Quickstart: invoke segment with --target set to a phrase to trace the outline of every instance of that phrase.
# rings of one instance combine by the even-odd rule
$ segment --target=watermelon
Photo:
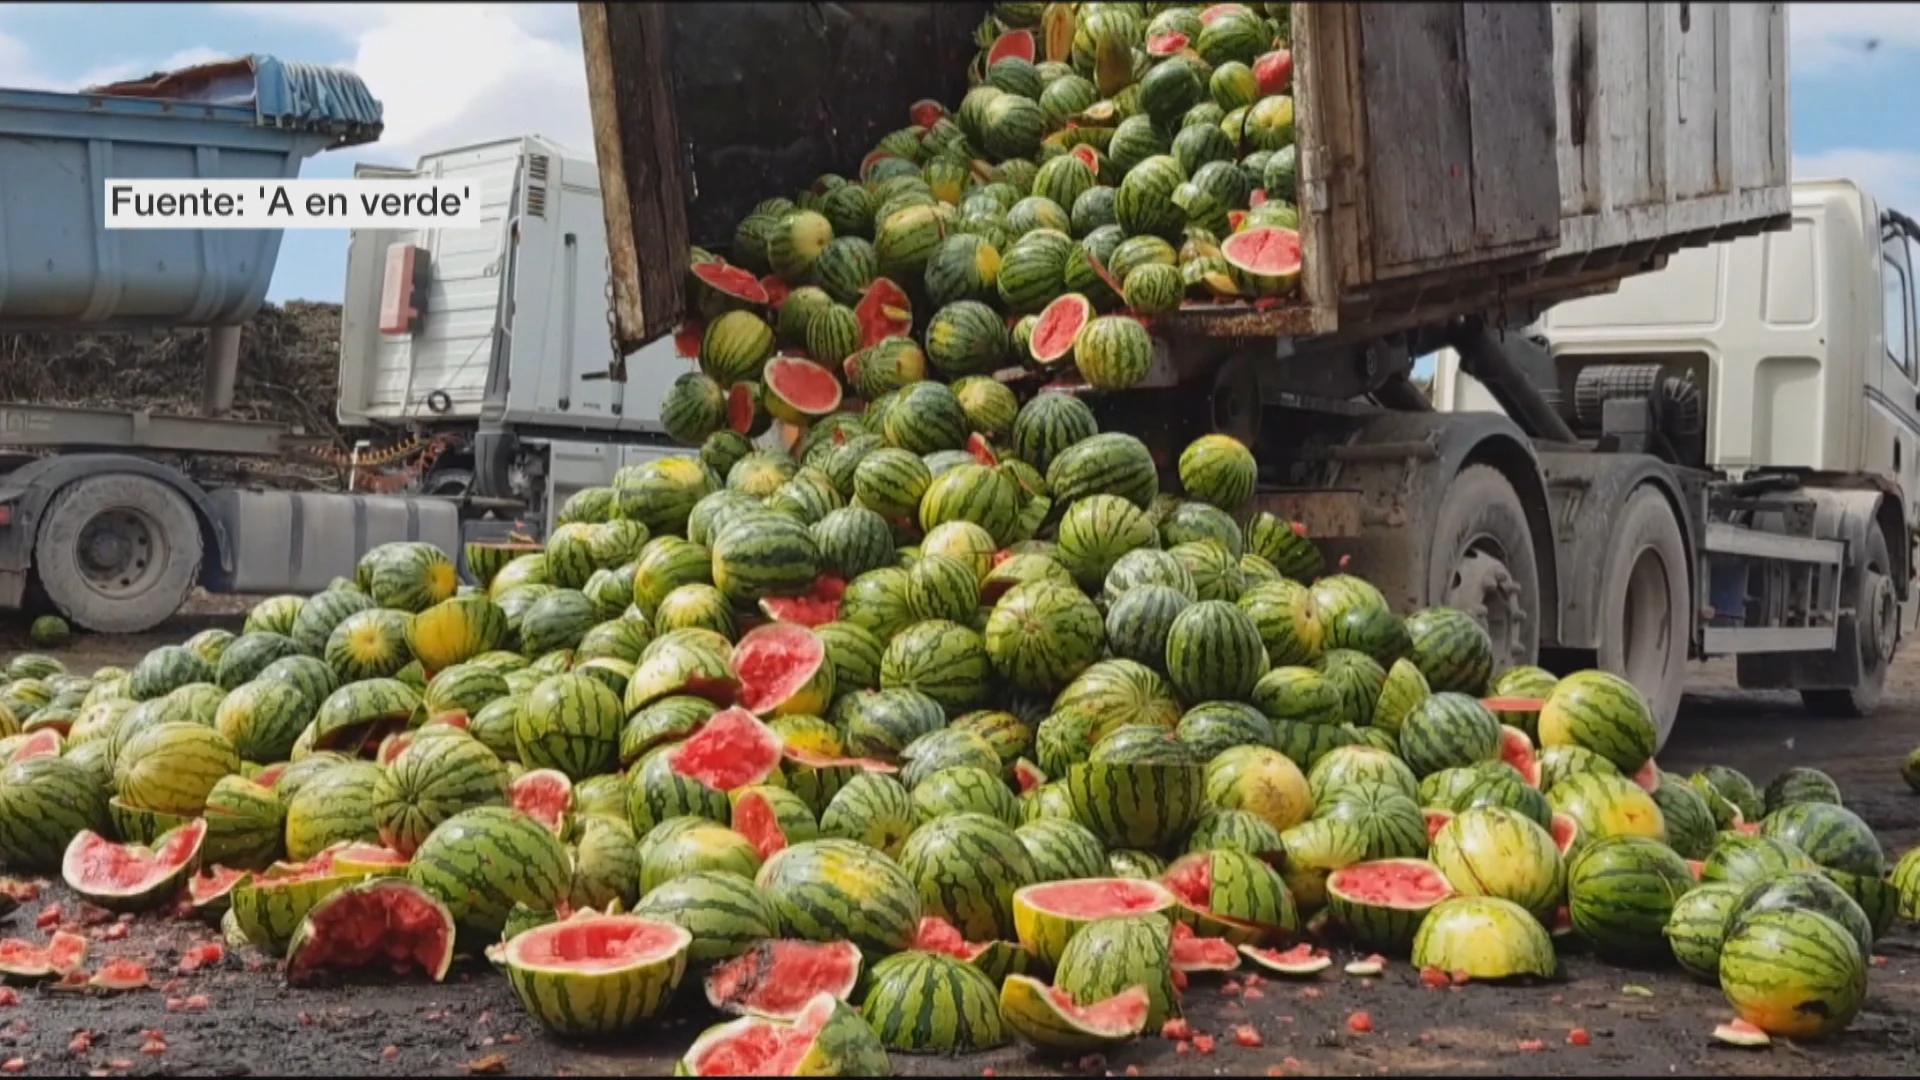
[[[511,909],[517,904],[539,911],[549,911],[569,893],[572,871],[565,849],[549,830],[523,813],[506,807],[484,806],[462,811],[435,827],[420,846],[408,868],[407,877],[445,905],[454,918],[463,947],[476,949],[498,939]],[[504,875],[494,867],[512,866],[518,872]]]
[[[1626,776],[1639,772],[1651,759],[1658,743],[1658,728],[1644,699],[1633,685],[1620,677],[1604,671],[1590,670],[1575,673],[1560,681],[1547,696],[1538,716],[1539,741],[1542,747],[1577,746],[1602,756]]]
[[[1430,859],[1457,893],[1469,896],[1491,896],[1515,902],[1541,919],[1549,918],[1562,901],[1565,890],[1565,870],[1561,853],[1551,831],[1525,816],[1507,809],[1483,807],[1464,810],[1448,819],[1432,839]]]
[[[895,862],[877,851],[845,840],[821,839],[786,847],[764,863],[755,881],[775,912],[784,932],[811,941],[850,941],[864,950],[885,953],[904,948],[911,942],[922,912],[917,888]]]
[[[804,1076],[885,1077],[893,1074],[886,1051],[869,1025],[858,1013],[826,992],[809,1001],[792,1023],[749,1015],[703,1031],[676,1067],[676,1074],[692,1076]]]
[[[1087,297],[1078,293],[1067,293],[1051,301],[1040,313],[1028,341],[1028,350],[1034,362],[1044,368],[1051,367],[1066,359],[1073,351],[1080,334],[1094,319],[1094,310]],[[1037,467],[1044,467],[1044,463],[1036,462]]]
[[[760,941],[777,936],[778,916],[757,891],[751,878],[730,871],[706,870],[686,873],[647,892],[634,906],[633,913],[655,921],[681,926],[693,936],[688,958],[696,964],[739,956]]]
[[[1085,325],[1075,339],[1073,352],[1076,366],[1089,385],[1101,390],[1116,391],[1131,389],[1147,381],[1153,359],[1153,341],[1145,326],[1135,318],[1124,316],[1100,316]]]
[[[1083,926],[1064,947],[1055,970],[1055,984],[1078,1001],[1099,1001],[1137,986],[1145,989],[1150,997],[1146,1025],[1156,1027],[1179,1014],[1179,1003],[1174,991],[1172,961],[1172,924],[1164,914],[1147,913],[1097,919]]]
[[[944,953],[915,950],[893,955],[873,966],[861,1011],[885,1047],[901,1051],[951,1053],[991,1049],[1008,1041],[998,1010],[995,985],[979,968]],[[928,1009],[926,1004],[933,1001],[947,1003],[944,1009]]]
[[[376,969],[388,974],[418,969],[434,982],[443,981],[453,961],[455,926],[447,909],[418,886],[396,878],[379,878],[338,890],[312,906],[293,936],[287,952],[288,979],[296,985],[310,980],[316,972]]]
[[[1696,883],[1687,863],[1665,845],[1645,837],[1615,836],[1595,840],[1570,861],[1567,872],[1568,909],[1574,930],[1592,942],[1601,956],[1634,961],[1665,952],[1662,930],[1670,919],[1677,900]]]
[[[789,1021],[797,1020],[817,995],[825,993],[842,1002],[849,1000],[861,978],[862,956],[860,950],[849,942],[820,943],[790,940],[765,940],[715,968],[705,978],[704,987],[708,1003],[721,1012]]]
[[[1706,982],[1717,983],[1719,958],[1730,920],[1746,891],[1743,886],[1727,883],[1708,883],[1694,886],[1677,900],[1663,932],[1674,958],[1689,975]]]
[[[1014,893],[1011,906],[1019,944],[1046,965],[1057,965],[1072,938],[1095,921],[1129,915],[1169,911],[1178,904],[1177,896],[1155,881],[1124,878],[1093,878],[1027,886]]]
[[[198,818],[157,838],[151,848],[113,843],[88,829],[76,834],[62,859],[62,879],[82,898],[111,910],[137,911],[171,897],[197,868],[207,832],[206,821]]]
[[[1278,872],[1253,855],[1234,850],[1195,851],[1170,864],[1161,881],[1180,899],[1177,916],[1200,932],[1236,944],[1255,944],[1273,937],[1289,940],[1299,932],[1299,919],[1295,904]]]
[[[1509,901],[1491,897],[1457,897],[1441,901],[1421,923],[1411,948],[1412,963],[1418,968],[1463,975],[1478,981],[1492,981],[1523,976],[1551,978],[1558,968],[1553,944],[1545,928],[1523,908]]]
[[[1069,993],[1027,975],[1010,975],[1000,986],[999,1009],[1003,1024],[1016,1035],[1039,1048],[1052,1051],[1085,1052],[1115,1046],[1143,1031],[1152,1004],[1145,986],[1134,986],[1106,998],[1079,1005]]]
[[[1302,265],[1300,234],[1290,229],[1275,227],[1256,227],[1237,232],[1222,242],[1220,250],[1231,267],[1236,284],[1244,294],[1259,297],[1283,296],[1291,292],[1298,283]]]
[[[628,1032],[658,1013],[672,997],[685,973],[691,934],[681,927],[636,916],[584,915],[523,931],[504,944],[498,957],[519,1000],[536,1021],[557,1034],[577,1037],[604,1036]]]
[[[760,627],[742,638],[733,651],[733,666],[741,686],[739,700],[742,707],[758,716],[817,715],[824,713],[835,693],[834,666],[828,661],[827,644],[806,627],[782,622]]]
[[[1832,918],[1814,911],[1776,910],[1755,914],[1729,932],[1720,950],[1718,973],[1723,994],[1741,1020],[1770,1034],[1800,1039],[1822,1039],[1847,1028],[1862,1007],[1867,989],[1867,962],[1853,936]]]
[[[829,369],[813,361],[797,357],[775,356],[766,363],[762,378],[768,412],[776,418],[797,424],[804,424],[833,412],[840,407],[842,392],[840,382]],[[815,326],[822,321],[816,317]]]

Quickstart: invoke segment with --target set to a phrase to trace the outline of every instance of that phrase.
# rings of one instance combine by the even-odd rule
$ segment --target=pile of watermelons
[[[1050,1053],[1083,1053],[1162,1027],[1197,980],[1246,964],[1311,979],[1343,948],[1356,978],[1400,957],[1445,980],[1551,977],[1568,947],[1635,964],[1669,962],[1720,986],[1741,1021],[1725,1038],[1816,1037],[1844,1029],[1863,1003],[1871,942],[1920,903],[1920,855],[1894,866],[1827,776],[1791,768],[1763,789],[1725,767],[1682,778],[1655,767],[1656,724],[1633,686],[1606,672],[1504,667],[1474,619],[1444,608],[1398,616],[1365,580],[1329,567],[1301,527],[1254,508],[1256,459],[1231,438],[1201,437],[1162,473],[1146,447],[1059,386],[1023,395],[985,373],[1011,353],[998,307],[948,296],[916,342],[907,310],[963,248],[1004,300],[1019,214],[1080,213],[1088,196],[997,206],[1047,174],[1000,125],[1049,107],[1097,132],[1100,114],[1144,116],[1155,139],[1209,108],[1150,105],[1170,64],[1211,86],[1212,107],[1246,121],[1274,97],[1221,98],[1238,76],[1220,35],[1258,71],[1285,31],[1284,9],[1002,5],[990,56],[1064,40],[1068,63],[986,67],[995,94],[890,138],[860,182],[822,183],[816,210],[784,209],[742,229],[741,260],[760,229],[788,292],[723,293],[724,265],[700,277],[717,309],[698,347],[707,390],[725,385],[741,429],[701,433],[699,454],[623,469],[614,486],[578,494],[545,544],[469,545],[465,584],[449,554],[422,544],[385,544],[322,594],[263,601],[238,636],[216,630],[85,677],[43,654],[12,657],[0,693],[0,862],[16,873],[55,869],[87,900],[127,911],[173,904],[222,922],[231,941],[281,957],[297,983],[343,967],[406,965],[439,980],[460,954],[496,964],[540,1023],[572,1036],[632,1032],[678,997],[740,1016],[701,1035],[682,1064],[693,1075],[889,1075],[889,1052],[974,1050],[1020,1038]],[[0,946],[0,974],[114,985],[141,973],[84,970],[84,940],[61,934]],[[877,265],[902,257],[894,223],[916,223],[928,273],[835,282],[829,257],[878,219]],[[1139,323],[1124,315],[1081,320],[1072,348],[1089,384]],[[790,451],[749,444],[762,403],[796,427]],[[1131,268],[1100,308],[1181,258],[1168,248]],[[1053,153],[1108,178],[1125,120],[1093,154]],[[1069,222],[1023,232],[1091,254],[1093,233]],[[907,202],[840,221],[842,190]],[[1020,150],[976,169],[971,146]],[[844,373],[867,408],[842,409]]]

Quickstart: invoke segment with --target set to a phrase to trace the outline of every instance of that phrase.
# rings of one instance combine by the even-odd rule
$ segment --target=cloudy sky
[[[422,152],[536,132],[587,153],[591,149],[575,7],[571,4],[99,4],[8,4],[0,7],[0,81],[16,86],[70,89],[253,51],[356,70],[385,104],[387,129],[379,144],[321,155],[302,170],[307,177],[349,177],[357,159],[410,166]],[[1920,212],[1920,83],[1920,4],[1838,4],[1791,4],[1792,136],[1798,175],[1843,175],[1862,181],[1888,203]],[[341,294],[346,234],[308,231],[287,233],[270,297],[337,300]]]

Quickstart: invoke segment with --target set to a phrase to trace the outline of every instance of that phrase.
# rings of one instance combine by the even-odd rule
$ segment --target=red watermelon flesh
[[[1452,811],[1439,808],[1427,808],[1423,810],[1430,842],[1437,836],[1439,832],[1454,816]]]
[[[677,925],[630,915],[577,916],[524,931],[507,942],[501,959],[519,967],[588,974],[613,972],[663,960],[685,949],[691,936]]]
[[[509,793],[512,805],[557,834],[563,829],[563,822],[572,805],[572,784],[566,774],[554,769],[539,769],[527,772],[512,782]]]
[[[1232,971],[1240,965],[1239,949],[1225,939],[1199,935],[1185,922],[1174,922],[1171,950],[1171,963],[1175,970],[1191,973]]]
[[[1293,65],[1290,50],[1278,49],[1264,54],[1257,58],[1252,69],[1262,96],[1270,96],[1286,93],[1290,88]]]
[[[779,765],[783,744],[779,736],[745,709],[735,707],[716,713],[678,747],[669,751],[668,765],[678,775],[695,779],[716,790],[724,792],[763,782]]]
[[[802,691],[827,662],[826,646],[809,628],[786,622],[775,622],[759,628],[741,638],[733,653],[734,671],[740,682],[739,706],[756,715],[766,715],[786,704]]]
[[[1297,232],[1279,227],[1262,227],[1235,233],[1222,242],[1221,252],[1235,267],[1265,275],[1281,275],[1299,272],[1302,264],[1300,239]]]
[[[846,586],[844,579],[831,575],[824,575],[816,579],[812,593],[801,596],[764,598],[759,604],[762,613],[775,621],[811,628],[816,628],[837,620]]]
[[[1568,855],[1579,838],[1579,826],[1576,819],[1566,814],[1555,813],[1550,816],[1550,832],[1562,855]]]
[[[755,305],[768,305],[771,299],[764,285],[749,271],[716,259],[692,266],[692,273],[704,284],[727,296]]]
[[[1024,60],[1030,63],[1036,60],[1036,40],[1031,30],[1014,30],[1000,35],[989,49],[986,60],[989,67],[997,61],[1011,57]]]
[[[1036,362],[1045,365],[1056,363],[1070,356],[1079,333],[1093,317],[1093,308],[1087,298],[1077,293],[1070,293],[1056,299],[1047,305],[1036,322],[1029,340],[1029,350]]]
[[[293,944],[287,959],[289,980],[297,983],[322,970],[391,969],[395,974],[420,969],[436,982],[443,980],[452,962],[455,930],[450,911],[418,886],[399,878],[381,878],[333,893],[311,908]]]
[[[767,859],[787,846],[787,839],[776,815],[765,797],[756,792],[744,795],[735,802],[732,808],[732,829],[747,838],[762,859]]]
[[[941,119],[949,115],[948,109],[941,102],[930,99],[922,99],[913,103],[909,108],[911,122],[916,126],[930,128]]]
[[[818,994],[825,993],[845,1002],[858,984],[863,957],[858,947],[848,942],[815,942],[796,940],[770,940],[757,943],[745,953],[716,967],[705,979],[705,989],[710,1005],[723,1012],[791,1021],[797,1019]]]
[[[1284,950],[1271,949],[1254,946],[1242,946],[1239,951],[1267,969],[1286,975],[1310,975],[1326,969],[1333,961],[1324,951],[1317,950],[1310,944],[1303,943]]]
[[[253,782],[270,789],[274,787],[280,777],[288,766],[288,763],[278,763],[265,768],[253,776]]]
[[[918,926],[912,950],[939,953],[970,962],[990,946],[968,943],[960,930],[940,916],[923,916]]]
[[[1025,979],[1044,992],[1056,1010],[1079,1030],[1090,1034],[1120,1039],[1140,1033],[1151,1010],[1150,996],[1144,986],[1136,985],[1112,996],[1085,1006],[1079,1006],[1068,992],[1057,987],[1045,986],[1027,976],[1015,976],[1011,979]]]
[[[785,281],[775,274],[769,274],[759,279],[760,283],[767,293],[771,304],[777,307],[785,302],[790,292],[789,288]]]
[[[1089,166],[1097,176],[1099,171],[1100,154],[1093,146],[1082,144],[1074,147],[1070,152],[1073,156],[1077,157]]]
[[[54,975],[65,975],[79,969],[83,964],[89,950],[89,942],[84,936],[57,930],[44,947],[21,939],[0,939],[0,973],[22,978],[38,978]]]
[[[1228,213],[1230,229],[1237,231],[1247,215],[1247,211],[1233,210]]]
[[[1163,911],[1179,900],[1163,885],[1142,879],[1122,878],[1101,878],[1059,882],[1031,887],[1021,891],[1025,901],[1036,909],[1082,921]]]
[[[824,366],[804,358],[789,356],[775,356],[767,362],[763,374],[763,384],[767,392],[805,416],[818,417],[835,411],[841,403],[842,388],[839,380]]]
[[[1203,26],[1209,25],[1221,15],[1237,11],[1246,11],[1245,5],[1230,2],[1209,6],[1200,13],[1199,18]]]
[[[1532,741],[1520,729],[1502,725],[1501,758],[1510,766],[1520,773],[1529,785],[1538,787],[1539,770]]]
[[[1016,761],[1013,768],[1014,778],[1021,794],[1031,793],[1049,781],[1047,776],[1033,763],[1023,758]]]
[[[1146,49],[1149,55],[1156,57],[1166,57],[1174,55],[1189,46],[1188,38],[1183,34],[1175,32],[1156,36],[1147,40]]]
[[[833,1016],[840,1003],[831,993],[822,993],[806,1004],[791,1025],[755,1016],[734,1021],[701,1037],[689,1053],[689,1071],[696,1076],[767,1077],[794,1076],[814,1045],[815,1038]]]
[[[344,867],[351,866],[356,873],[364,868],[381,867],[405,867],[411,863],[407,854],[377,843],[358,842],[338,846],[332,849],[333,860]]]
[[[62,875],[69,885],[90,899],[141,897],[179,878],[198,858],[208,828],[204,818],[197,818],[166,833],[154,847],[115,843],[89,831],[82,831],[69,846],[62,861]]]
[[[880,277],[869,283],[854,310],[862,331],[861,348],[870,347],[888,337],[910,335],[912,328],[912,307],[910,298],[900,286],[888,278]]]
[[[12,747],[7,759],[9,763],[33,758],[60,755],[62,736],[60,732],[51,728],[42,728],[27,736]]]
[[[218,866],[214,866],[198,873],[188,883],[189,900],[194,907],[201,907],[223,900],[243,881],[250,878],[249,872]]]
[[[1327,880],[1327,892],[1364,905],[1416,911],[1430,908],[1453,895],[1453,889],[1443,874],[1430,863],[1422,859],[1384,859],[1356,864],[1333,872]]]
[[[1204,852],[1178,859],[1163,877],[1162,882],[1187,906],[1201,910],[1209,910],[1212,892],[1211,857]]]
[[[1660,772],[1654,761],[1650,759],[1631,777],[1634,783],[1650,795],[1659,789],[1661,782]]]
[[[705,326],[701,320],[690,320],[685,322],[675,331],[674,342],[677,355],[688,360],[698,358],[704,340]]]
[[[147,967],[131,959],[116,959],[105,964],[87,983],[94,988],[113,991],[126,991],[145,988],[150,985],[150,977]]]
[[[996,467],[999,463],[997,455],[986,437],[978,433],[970,434],[966,447],[967,452],[971,455],[978,464],[989,468]]]
[[[745,434],[752,431],[759,417],[759,407],[754,397],[752,385],[742,381],[729,388],[727,405],[728,413],[728,427],[736,433]]]

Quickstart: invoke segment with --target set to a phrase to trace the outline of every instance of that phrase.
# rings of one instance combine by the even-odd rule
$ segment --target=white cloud
[[[590,157],[592,145],[579,33],[572,5],[435,3],[370,5],[322,4],[240,4],[259,19],[331,33],[351,42],[352,55],[337,61],[353,69],[384,104],[386,127],[381,140],[361,155],[410,165],[421,153],[525,134],[542,134]]]
[[[1841,148],[1822,152],[1794,156],[1792,173],[1796,179],[1850,179],[1861,185],[1881,204],[1912,214],[1920,211],[1920,152],[1913,151],[1861,148]]]
[[[1790,64],[1796,71],[1809,72],[1830,70],[1896,54],[1920,52],[1920,4],[1910,3],[1794,3],[1789,5]],[[1914,57],[1904,57],[1889,62],[1913,62]]]

